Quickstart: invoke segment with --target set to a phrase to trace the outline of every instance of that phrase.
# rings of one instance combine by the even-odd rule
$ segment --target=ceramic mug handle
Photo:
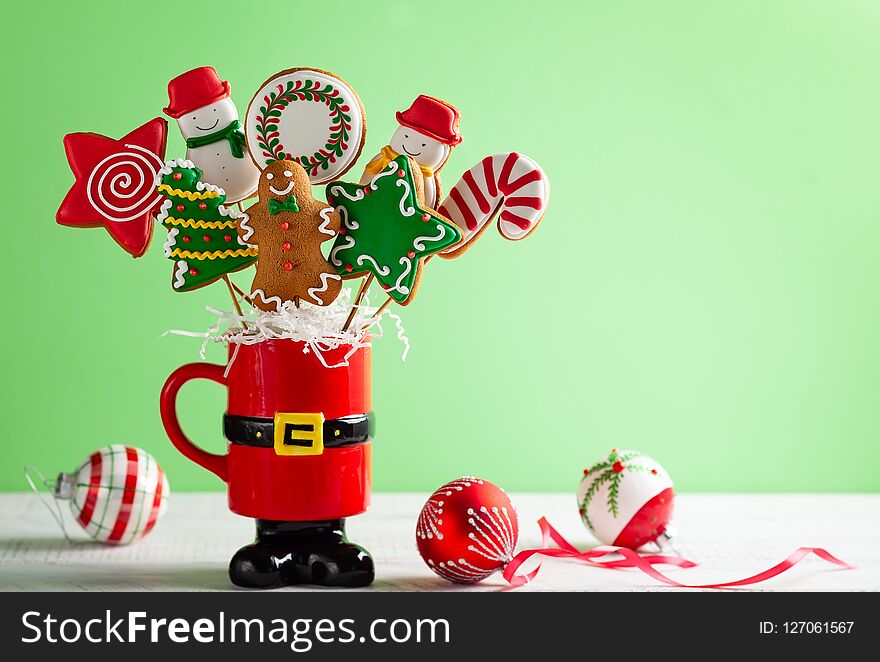
[[[184,433],[177,418],[176,405],[177,395],[184,384],[195,379],[207,379],[226,386],[226,380],[224,376],[225,366],[206,363],[190,363],[177,368],[167,379],[160,395],[160,408],[162,421],[167,435],[179,452],[192,461],[215,474],[226,483],[228,474],[227,456],[207,452],[193,443]]]

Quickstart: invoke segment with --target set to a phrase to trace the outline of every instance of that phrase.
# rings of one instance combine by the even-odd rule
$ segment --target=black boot
[[[229,576],[234,585],[249,588],[275,588],[286,585],[301,584],[314,584],[326,586],[359,587],[370,585],[374,578],[373,561],[367,550],[347,541],[344,530],[344,519],[322,521],[292,522],[265,520],[256,520],[257,539],[254,543],[239,550],[230,561]]]

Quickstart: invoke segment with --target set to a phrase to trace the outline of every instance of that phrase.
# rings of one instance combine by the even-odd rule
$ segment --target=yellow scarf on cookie
[[[365,172],[371,175],[377,174],[387,166],[387,164],[399,156],[396,152],[391,149],[390,145],[386,145],[381,149],[380,153],[366,165]],[[429,167],[419,164],[417,164],[425,177],[434,177],[434,171]]]

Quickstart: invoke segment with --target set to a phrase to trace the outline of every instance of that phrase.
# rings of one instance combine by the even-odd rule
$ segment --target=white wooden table
[[[148,537],[126,548],[67,543],[43,505],[31,494],[0,494],[0,590],[196,591],[233,589],[226,572],[229,557],[253,537],[252,521],[228,513],[222,493],[173,494],[165,517]],[[686,583],[706,583],[742,578],[776,564],[799,546],[821,546],[860,568],[844,572],[812,557],[782,576],[756,586],[755,590],[880,591],[880,495],[776,495],[686,494],[677,496],[675,523],[681,552],[702,565],[690,570],[667,569],[671,576]],[[377,494],[368,514],[348,520],[349,538],[370,550],[376,562],[376,583],[367,590],[399,591],[414,590],[492,591],[507,586],[498,574],[480,584],[466,587],[450,584],[432,574],[419,557],[414,542],[414,525],[426,494]],[[678,590],[661,585],[637,571],[613,571],[586,567],[569,561],[547,560],[534,583],[517,590],[544,591],[573,590]],[[520,548],[539,546],[537,519],[544,515],[580,549],[595,543],[579,521],[573,494],[513,494],[520,519]],[[69,529],[79,535],[76,524],[69,518]],[[282,590],[309,590],[299,587]]]

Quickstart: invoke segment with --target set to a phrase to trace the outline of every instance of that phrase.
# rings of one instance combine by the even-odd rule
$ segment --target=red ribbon
[[[812,553],[830,563],[849,569],[857,567],[837,558],[824,549],[813,547],[801,547],[781,562],[767,570],[743,579],[721,583],[694,585],[680,583],[657,570],[654,565],[671,565],[683,568],[694,568],[698,563],[680,557],[654,554],[641,555],[631,549],[615,546],[599,546],[582,553],[565,539],[543,516],[538,522],[542,535],[542,548],[521,551],[504,567],[503,576],[513,587],[521,586],[533,580],[540,569],[540,565],[528,574],[515,575],[520,566],[533,556],[537,555],[554,558],[568,558],[594,567],[611,568],[636,568],[658,581],[681,588],[721,588],[741,586],[758,583],[784,573]],[[624,558],[600,560],[613,554],[619,555]],[[558,547],[550,547],[552,541]]]

